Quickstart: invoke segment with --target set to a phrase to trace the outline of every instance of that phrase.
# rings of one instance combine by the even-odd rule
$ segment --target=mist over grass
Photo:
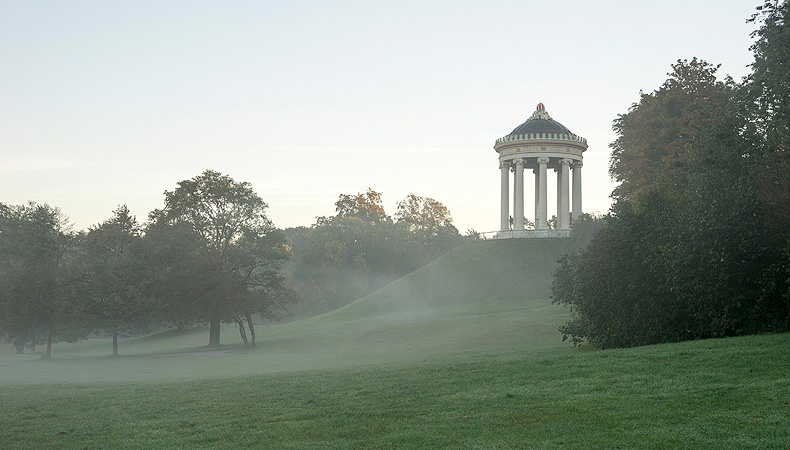
[[[462,353],[485,351],[530,350],[564,346],[556,328],[567,319],[567,312],[549,301],[551,276],[560,256],[572,247],[566,239],[525,240],[476,242],[458,248],[420,269],[351,304],[323,315],[292,322],[259,327],[258,348],[244,349],[235,326],[224,324],[222,330],[222,346],[219,350],[205,348],[207,329],[173,330],[120,342],[120,358],[109,358],[111,341],[95,339],[73,344],[57,344],[52,362],[38,361],[38,357],[13,355],[10,346],[0,353],[3,374],[0,384],[104,381],[108,382],[213,378],[310,369],[335,368],[378,363],[415,361]]]
[[[613,448],[675,449],[680,448],[780,449],[790,448],[790,334],[724,339],[606,351],[586,351],[572,348],[468,353],[429,361],[251,376],[239,376],[172,382],[81,383],[0,386],[0,440],[6,448],[215,448],[219,446],[255,448],[558,448],[590,449]]]

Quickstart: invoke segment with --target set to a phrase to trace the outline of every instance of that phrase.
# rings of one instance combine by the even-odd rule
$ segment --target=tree
[[[281,314],[295,299],[292,291],[285,286],[285,278],[280,272],[281,264],[290,257],[284,232],[278,230],[274,230],[265,234],[245,233],[240,239],[237,245],[232,248],[232,259],[234,266],[234,273],[238,274],[242,288],[239,295],[228,297],[232,303],[231,308],[235,313],[234,320],[238,324],[240,333],[245,346],[256,347],[256,334],[252,317],[255,313],[266,320],[278,320]],[[249,337],[245,330],[245,323],[249,331]]]
[[[755,46],[755,72],[741,85],[715,79],[716,68],[700,60],[678,61],[668,79],[656,92],[641,95],[640,102],[614,122],[618,139],[612,144],[611,174],[621,183],[612,194],[616,201],[602,228],[595,233],[586,249],[563,260],[554,280],[554,301],[571,307],[571,320],[560,330],[575,343],[586,340],[599,347],[619,347],[692,339],[790,330],[790,223],[786,220],[788,175],[786,139],[787,123],[780,112],[790,101],[786,78],[773,78],[775,73],[785,73],[787,59],[771,60],[787,53],[787,3],[768,2],[763,10],[764,25],[757,33],[761,38]]]
[[[66,217],[58,209],[45,204],[30,203],[25,205],[15,206],[0,204],[0,278],[0,331],[19,349],[26,345],[46,344],[45,358],[51,358],[52,344],[58,341],[74,342],[84,337],[87,329],[74,310],[64,287],[65,274],[71,255],[70,251],[76,237],[72,231]]]
[[[390,217],[386,214],[382,205],[382,194],[368,187],[367,193],[359,193],[355,195],[349,195],[341,194],[335,204],[336,208],[336,217],[355,217],[365,222],[372,223],[378,223],[384,221],[391,221]]]
[[[656,189],[671,189],[678,186],[681,192],[688,183],[690,152],[699,147],[697,143],[703,134],[720,124],[723,117],[727,117],[726,108],[731,107],[732,91],[732,81],[720,82],[716,77],[718,67],[693,57],[692,61],[680,60],[674,64],[668,78],[656,91],[649,93],[640,93],[640,101],[630,107],[628,113],[620,115],[614,122],[613,128],[619,137],[611,144],[610,174],[614,180],[620,183],[612,193],[612,198],[636,201],[642,193]]]
[[[755,155],[759,158],[756,178],[761,181],[760,196],[770,209],[772,225],[776,230],[790,230],[790,209],[785,206],[790,203],[790,147],[790,63],[790,2],[771,0],[764,3],[749,21],[761,25],[752,35],[756,40],[751,48],[754,53],[754,61],[751,65],[753,71],[745,80],[746,101],[755,137]]]
[[[143,259],[147,260],[150,266],[151,288],[156,304],[156,312],[154,321],[164,326],[174,326],[181,330],[194,324],[203,322],[205,315],[202,306],[206,302],[195,299],[203,293],[192,293],[194,286],[203,281],[200,272],[204,259],[200,252],[203,242],[200,236],[194,232],[189,224],[179,223],[165,223],[161,220],[154,220],[146,224],[142,242]]]
[[[180,256],[170,261],[168,278],[177,280],[178,291],[170,294],[170,298],[191,302],[195,320],[209,322],[209,346],[220,346],[220,325],[222,321],[240,323],[236,319],[240,314],[246,316],[252,312],[267,311],[270,305],[266,302],[276,302],[279,297],[264,294],[269,289],[279,292],[282,286],[276,274],[282,261],[288,256],[284,249],[284,239],[275,229],[265,213],[267,206],[247,182],[237,182],[228,176],[212,170],[207,170],[200,175],[180,182],[175,190],[165,192],[165,208],[152,212],[153,228],[160,229],[159,237],[178,237],[171,247],[180,250]]]
[[[449,209],[442,203],[430,197],[422,197],[414,194],[410,194],[397,204],[398,209],[395,216],[397,225],[407,229],[412,240],[422,247],[421,251],[426,254],[425,263],[442,255],[463,243],[464,239],[454,225]]]
[[[464,235],[464,238],[469,241],[479,241],[484,240],[486,239],[484,235],[480,232],[470,227]]]
[[[440,235],[445,234],[458,234],[458,230],[455,228],[449,209],[442,203],[432,198],[418,196],[412,193],[408,195],[405,199],[397,203],[396,222],[404,225],[413,233],[423,239],[426,244]]]
[[[790,1],[766,0],[749,21],[761,25],[751,36],[757,39],[751,48],[754,54],[754,61],[751,65],[752,71],[746,78],[746,88],[753,107],[753,118],[764,137],[776,145],[782,142],[786,145],[790,136],[790,83],[786,80],[790,79],[790,67],[787,63],[790,59]]]
[[[118,356],[118,337],[148,331],[148,323],[154,309],[149,265],[142,255],[141,228],[125,204],[117,208],[110,219],[90,229],[80,245],[81,251],[77,260],[75,274],[79,277],[75,282],[82,309],[90,319],[92,326],[103,330],[113,337],[113,356]]]

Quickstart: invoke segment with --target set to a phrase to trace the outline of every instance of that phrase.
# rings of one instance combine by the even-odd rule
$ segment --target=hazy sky
[[[639,90],[652,91],[664,81],[673,61],[696,56],[722,65],[721,72],[739,79],[749,71],[752,24],[744,23],[761,1],[475,1],[269,1],[36,1],[1,1],[0,6],[0,202],[17,204],[30,200],[59,206],[80,229],[107,219],[116,205],[126,203],[140,220],[163,203],[163,191],[210,168],[248,182],[269,205],[269,215],[279,227],[313,224],[316,216],[333,214],[336,197],[373,188],[384,193],[385,209],[393,215],[396,202],[410,193],[436,198],[449,206],[459,229],[496,230],[499,222],[499,171],[493,143],[528,118],[539,101],[556,120],[588,140],[584,170],[584,211],[607,211],[613,186],[607,175],[612,120],[638,99]]]

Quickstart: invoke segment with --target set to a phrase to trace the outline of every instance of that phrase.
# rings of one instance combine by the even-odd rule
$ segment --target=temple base
[[[497,239],[528,238],[567,238],[571,237],[571,230],[567,229],[562,230],[516,230],[500,231],[492,238]]]

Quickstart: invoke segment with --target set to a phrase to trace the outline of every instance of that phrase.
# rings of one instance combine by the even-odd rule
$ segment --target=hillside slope
[[[293,350],[298,347],[307,351],[386,353],[424,353],[512,349],[519,348],[543,348],[560,345],[561,337],[556,328],[567,318],[567,311],[550,303],[552,275],[561,256],[571,250],[571,240],[545,239],[473,242],[458,248],[422,268],[345,307],[316,317],[263,329],[262,344],[269,349]]]

